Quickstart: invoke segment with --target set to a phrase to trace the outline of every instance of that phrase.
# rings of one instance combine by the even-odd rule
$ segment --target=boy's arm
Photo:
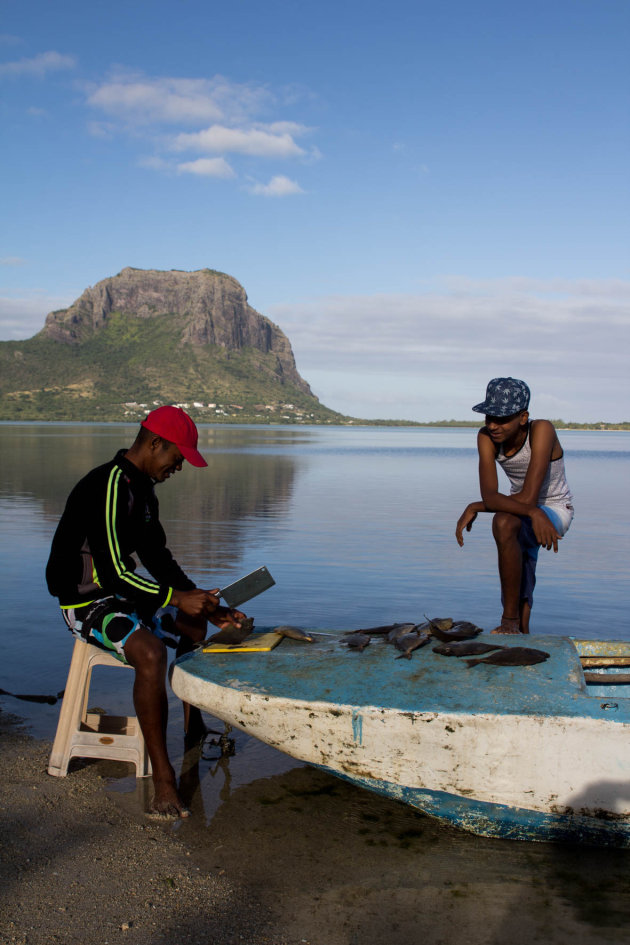
[[[542,510],[538,508],[537,502],[541,487],[548,469],[556,437],[555,429],[549,421],[540,420],[532,424],[530,435],[531,456],[522,491],[511,495],[505,495],[499,492],[495,460],[495,448],[490,438],[481,430],[478,436],[479,466],[480,485],[483,504],[485,509],[492,512],[502,511],[531,518],[533,530],[539,543],[548,549],[552,548],[557,552],[557,543],[560,537],[550,521]]]

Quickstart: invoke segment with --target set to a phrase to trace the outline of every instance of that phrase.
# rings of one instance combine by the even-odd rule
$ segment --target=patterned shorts
[[[161,608],[149,619],[141,618],[134,609],[135,605],[122,598],[111,596],[97,600],[78,608],[62,608],[63,617],[69,629],[79,638],[108,652],[122,662],[127,663],[124,653],[124,646],[134,631],[139,627],[144,627],[152,632],[168,646],[176,647],[179,640],[179,632],[176,627],[175,620],[176,609],[172,607]]]

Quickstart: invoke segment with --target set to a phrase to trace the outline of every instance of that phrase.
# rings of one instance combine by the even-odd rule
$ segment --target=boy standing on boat
[[[485,415],[485,426],[480,430],[477,438],[481,500],[469,504],[457,522],[456,537],[460,547],[464,544],[464,530],[470,531],[479,512],[494,512],[492,530],[497,546],[503,608],[501,622],[493,633],[528,633],[539,546],[558,552],[558,542],[566,534],[574,515],[571,493],[565,475],[563,451],[553,424],[547,420],[530,420],[528,411],[530,396],[529,387],[521,380],[508,377],[493,379],[488,383],[485,400],[471,409]],[[497,463],[503,468],[510,482],[510,495],[498,492]]]
[[[239,625],[244,614],[220,605],[218,589],[198,589],[170,554],[160,521],[154,487],[182,469],[185,460],[197,467],[208,466],[197,448],[197,428],[188,414],[175,406],[164,406],[148,413],[131,448],[120,450],[111,461],[91,471],[73,488],[53,539],[46,575],[50,593],[59,599],[66,625],[81,639],[104,650],[135,669],[134,704],[152,766],[155,794],[151,808],[155,813],[184,816],[188,814],[177,792],[175,773],[167,755],[166,728],[168,709],[165,678],[167,661],[165,641],[183,653],[204,638],[208,621],[220,627]],[[136,571],[135,553],[152,577],[146,578]]]

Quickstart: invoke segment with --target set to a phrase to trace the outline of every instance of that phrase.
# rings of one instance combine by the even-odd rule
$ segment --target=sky
[[[69,306],[87,288],[129,266],[146,269],[217,269],[238,279],[255,309],[279,325],[291,342],[299,371],[325,406],[356,417],[418,420],[471,419],[490,377],[509,375],[527,380],[532,390],[531,415],[575,421],[630,420],[630,55],[629,0],[360,0],[168,0],[63,0],[4,0],[0,39],[1,200],[3,224],[0,241],[0,340],[27,339],[42,328],[48,312]]]

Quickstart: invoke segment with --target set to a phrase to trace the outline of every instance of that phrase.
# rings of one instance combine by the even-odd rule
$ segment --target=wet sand
[[[630,852],[480,839],[438,824],[409,808],[361,790],[312,768],[294,767],[266,777],[238,784],[238,755],[246,767],[261,749],[254,740],[237,737],[237,757],[219,759],[216,752],[195,750],[181,759],[181,784],[193,811],[193,818],[173,824],[146,818],[143,812],[150,784],[132,779],[127,765],[75,762],[67,779],[50,778],[45,771],[51,744],[22,735],[5,713],[0,712],[2,827],[0,934],[1,945],[46,945],[124,942],[130,945],[237,943],[284,945],[435,945],[544,942],[552,945],[630,942]]]

